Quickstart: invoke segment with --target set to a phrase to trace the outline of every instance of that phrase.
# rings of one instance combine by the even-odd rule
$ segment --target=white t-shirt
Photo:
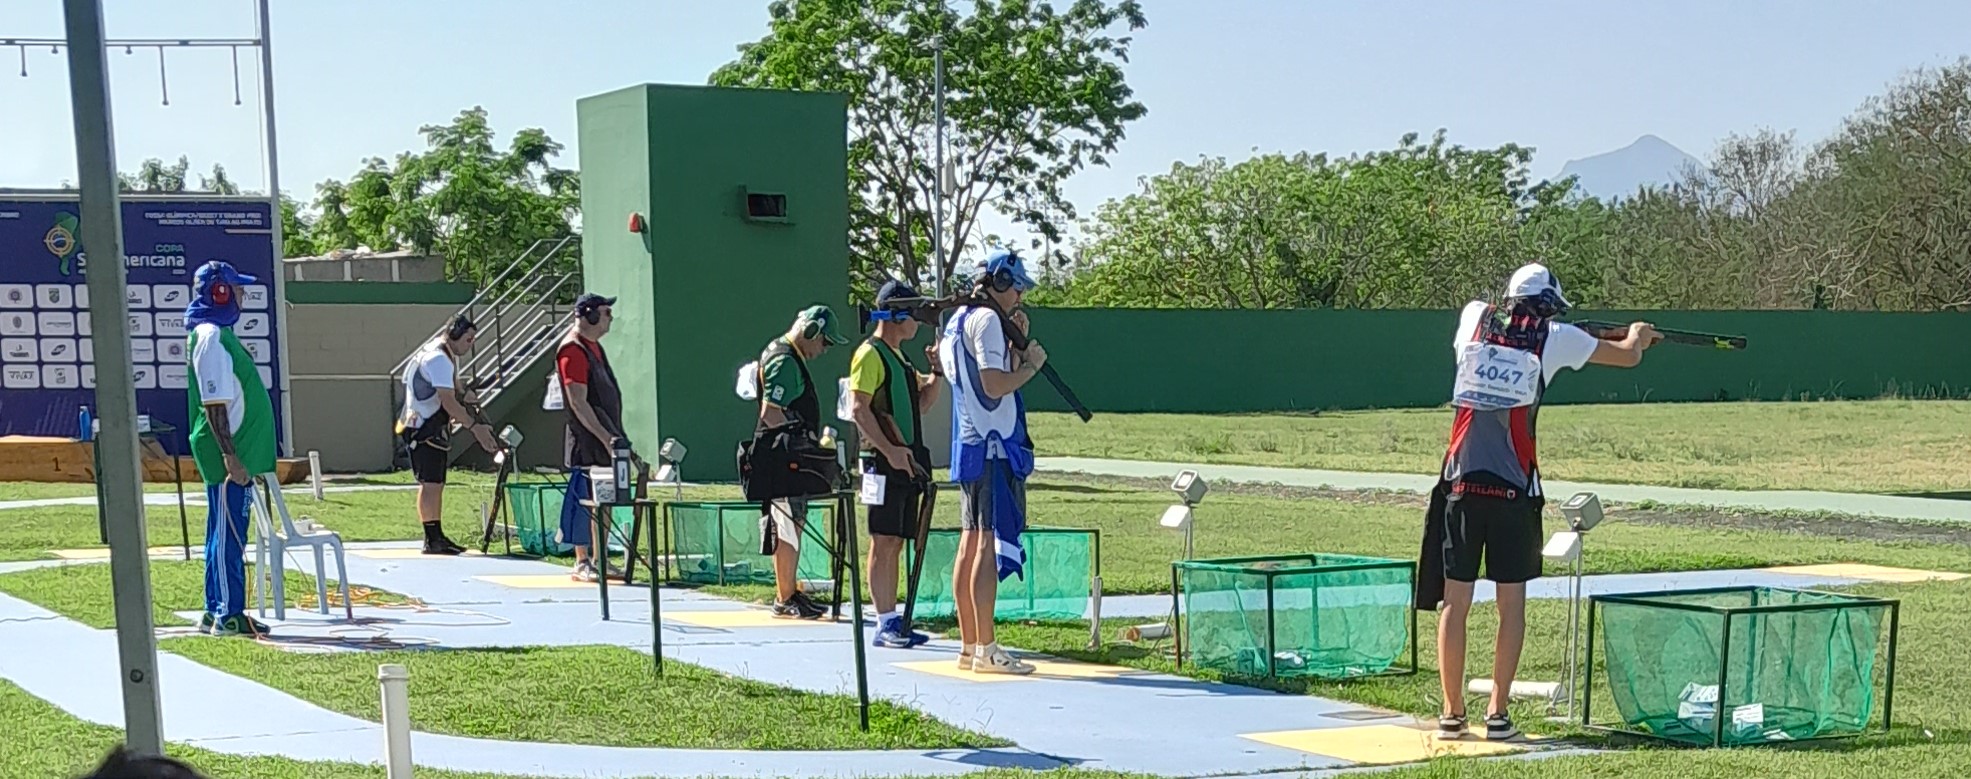
[[[455,379],[455,367],[452,359],[439,340],[428,343],[418,352],[406,369],[404,380],[406,404],[412,415],[411,426],[417,426],[434,417],[442,407],[437,395],[436,389],[454,389]]]
[[[965,334],[971,354],[975,356],[979,368],[1011,372],[1011,358],[1007,341],[1002,328],[1000,317],[987,310],[968,319],[965,323]]]
[[[221,328],[211,323],[202,323],[195,326],[192,332],[197,338],[189,356],[202,404],[209,405],[224,402],[230,433],[237,433],[245,417],[243,389],[234,370],[232,356],[223,344]]]
[[[947,366],[949,382],[953,392],[953,411],[957,418],[956,443],[960,445],[975,445],[988,441],[988,435],[996,434],[1002,439],[1010,437],[1016,428],[1019,418],[1017,405],[1010,396],[994,399],[984,396],[982,386],[982,372],[987,369],[1011,371],[1011,356],[998,316],[989,310],[968,307],[957,312],[962,318],[962,333],[947,329],[939,342],[941,364]],[[986,451],[987,458],[1005,458],[1005,453],[997,445],[987,444]],[[968,354],[960,357],[959,335],[963,338],[962,350]]]
[[[1579,328],[1562,322],[1548,321],[1549,332],[1541,358],[1543,383],[1550,383],[1562,368],[1580,370],[1598,348],[1598,339]],[[1467,304],[1461,313],[1460,322],[1453,343],[1454,353],[1462,360],[1464,346],[1472,341],[1486,312],[1487,303],[1475,301]]]

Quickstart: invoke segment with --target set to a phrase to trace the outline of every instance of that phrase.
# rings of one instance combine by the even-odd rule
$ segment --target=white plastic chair
[[[324,548],[332,548],[338,569],[338,583],[347,616],[353,620],[353,606],[350,602],[348,579],[343,547],[339,534],[324,528],[312,527],[305,533],[294,524],[288,512],[280,486],[271,474],[263,474],[255,477],[249,497],[254,524],[259,537],[255,553],[259,616],[265,618],[270,589],[277,620],[285,620],[284,570],[287,548],[299,546],[309,547],[314,557],[319,614],[329,615]],[[260,487],[273,497],[271,510],[262,497]],[[277,512],[281,526],[277,531],[272,518]]]

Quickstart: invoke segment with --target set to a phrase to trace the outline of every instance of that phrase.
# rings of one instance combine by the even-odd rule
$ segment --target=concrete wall
[[[288,281],[444,282],[445,259],[441,256],[391,253],[380,256],[370,256],[290,258],[283,261],[282,266]]]
[[[458,309],[457,304],[447,303],[333,303],[292,305],[289,314],[289,341],[296,452],[321,451],[324,469],[341,472],[387,471],[392,468],[395,449],[392,430],[399,400],[396,393],[401,377],[391,374],[398,362],[428,340]],[[515,392],[531,392],[533,413],[545,414],[538,409],[545,382],[544,369],[538,368]],[[481,322],[479,344],[486,350],[498,348],[502,322],[488,317]],[[522,323],[522,308],[506,314],[516,326]],[[558,316],[561,311],[545,307],[538,312],[543,319]],[[522,432],[533,442],[537,431],[522,425]],[[557,427],[554,460],[559,463],[559,448]]]
[[[457,307],[451,304],[296,304],[289,309],[288,322],[294,440],[297,453],[320,450],[324,469],[337,472],[389,470],[393,460],[393,387],[398,379],[390,374],[391,369],[447,320]]]

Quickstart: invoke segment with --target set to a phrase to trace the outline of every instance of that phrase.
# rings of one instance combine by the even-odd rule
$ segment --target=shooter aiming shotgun
[[[1727,350],[1743,350],[1747,348],[1747,337],[1662,328],[1654,328],[1662,336],[1664,341],[1683,345],[1706,346]],[[1602,340],[1620,340],[1628,334],[1628,326],[1604,321],[1586,320],[1569,323]]]
[[[989,309],[999,317],[1002,330],[1014,351],[1023,351],[1028,348],[1031,339],[1010,320],[1009,313],[1003,310],[984,292],[982,287],[974,285],[973,289],[942,298],[915,297],[893,299],[882,307],[891,310],[912,310],[921,321],[937,322],[945,311],[964,306],[977,306]],[[1051,361],[1040,366],[1039,374],[1049,382],[1078,417],[1085,423],[1092,418],[1092,414],[1068,385],[1058,376]],[[861,319],[868,321],[869,309],[863,308]]]

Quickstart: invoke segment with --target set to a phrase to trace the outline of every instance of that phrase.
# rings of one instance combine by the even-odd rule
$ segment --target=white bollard
[[[310,465],[314,500],[320,502],[324,500],[324,494],[322,480],[322,470],[319,450],[310,450],[308,454]]]
[[[413,769],[407,687],[409,679],[408,672],[402,665],[379,665],[378,676],[381,692],[387,774],[387,779],[411,779]]]
[[[1102,617],[1101,610],[1103,594],[1101,576],[1091,576],[1090,608],[1091,614],[1090,625],[1091,629],[1089,650],[1099,650],[1102,644],[1101,633],[1101,625]]]

